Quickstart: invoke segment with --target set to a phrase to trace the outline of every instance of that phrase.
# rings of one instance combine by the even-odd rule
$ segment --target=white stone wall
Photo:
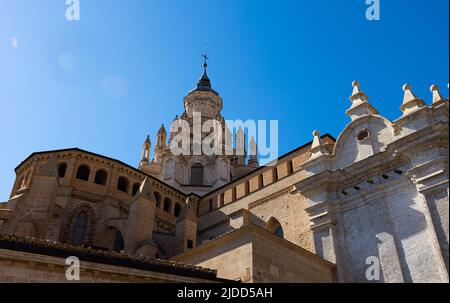
[[[359,84],[355,82],[356,87],[350,101],[359,103],[347,111],[352,120],[342,132],[337,141],[333,153],[319,152],[303,165],[308,177],[298,182],[296,187],[306,197],[316,253],[337,264],[339,282],[448,282],[448,245],[449,241],[448,220],[449,207],[448,172],[448,99],[435,102],[429,107],[421,107],[405,114],[393,123],[381,116],[368,102],[367,96],[359,90]],[[375,257],[379,261],[380,279],[373,281],[366,274],[373,269],[370,257]],[[364,131],[368,131],[368,136],[358,136]],[[321,148],[319,141],[316,151]]]

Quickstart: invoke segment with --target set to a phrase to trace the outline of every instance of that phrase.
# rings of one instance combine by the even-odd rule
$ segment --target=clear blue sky
[[[365,0],[338,1],[332,0],[259,1],[229,0],[225,1],[149,0],[81,0],[81,22],[70,22],[65,19],[65,0],[0,0],[0,201],[7,201],[14,178],[14,168],[32,152],[73,147],[78,147],[118,159],[135,166],[139,159],[142,144],[147,134],[153,137],[162,123],[169,124],[175,115],[183,112],[183,98],[195,85],[201,74],[202,54],[208,41],[207,51],[210,57],[209,75],[215,88],[224,99],[223,115],[228,119],[279,119],[281,155],[311,140],[314,129],[337,136],[350,119],[344,113],[350,105],[351,81],[358,79],[374,106],[389,119],[399,118],[403,84],[409,82],[417,94],[430,103],[429,84],[437,83],[446,97],[449,71],[449,0],[381,0],[381,21],[371,23],[365,19]]]

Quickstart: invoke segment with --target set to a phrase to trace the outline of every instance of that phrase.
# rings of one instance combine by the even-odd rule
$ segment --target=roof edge
[[[228,183],[227,183],[220,187],[200,197],[202,198],[206,197],[216,192],[221,190],[234,183],[246,178],[247,177],[255,173],[268,167],[268,165],[264,165],[266,166],[261,166],[238,178]],[[291,155],[312,144],[313,142],[314,141],[309,141],[309,142],[279,157],[275,160],[271,161],[271,163],[276,162],[278,162],[283,159],[290,156]],[[323,139],[327,137],[334,141],[335,142],[337,141],[335,137],[328,133],[327,133],[323,135],[322,134],[321,139]]]
[[[78,148],[69,148],[65,149],[53,150],[46,151],[34,152],[24,160],[15,168],[15,172],[28,161],[35,156],[39,155],[43,155],[52,153],[71,152],[69,151],[76,152],[80,152],[89,154],[93,156],[103,158],[107,160],[115,162],[128,168],[147,177],[151,178],[153,180],[161,183],[185,197],[189,195],[170,185],[165,182],[158,179],[153,176],[130,165],[122,161],[106,156]],[[194,194],[195,195],[200,198],[198,195]]]

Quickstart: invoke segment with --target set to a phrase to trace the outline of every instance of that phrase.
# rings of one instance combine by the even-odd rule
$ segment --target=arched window
[[[181,205],[178,203],[176,203],[174,209],[174,215],[178,218],[181,214]]]
[[[64,178],[66,174],[67,166],[67,164],[65,163],[60,163],[58,166],[58,172],[59,178]]]
[[[159,192],[154,192],[154,194],[156,201],[156,207],[159,208],[160,208],[161,204],[161,196]]]
[[[127,193],[128,191],[129,182],[127,178],[123,177],[119,177],[117,185],[117,189],[122,192]]]
[[[124,240],[122,235],[120,231],[116,229],[115,236],[114,244],[113,249],[114,251],[120,253],[124,248]]]
[[[193,249],[194,243],[192,240],[187,240],[187,248],[189,249]]]
[[[204,185],[204,168],[202,164],[198,163],[195,163],[191,168],[191,185],[198,186]]]
[[[78,246],[82,245],[84,240],[88,218],[87,214],[84,212],[80,212],[76,218],[75,223],[73,234],[72,244],[76,246]]]
[[[172,202],[169,198],[167,198],[164,200],[164,204],[163,208],[165,212],[169,212],[170,214]]]
[[[133,186],[132,191],[132,196],[135,196],[138,191],[139,191],[141,184],[137,183],[136,182]]]
[[[78,169],[77,173],[76,178],[80,180],[87,181],[89,180],[90,170],[90,168],[86,165],[81,165]]]
[[[281,226],[277,228],[273,233],[277,236],[281,238],[284,238],[284,232],[282,227]]]
[[[96,172],[95,179],[94,183],[101,185],[106,185],[107,179],[107,172],[104,170],[100,170]]]
[[[267,229],[272,233],[281,238],[284,238],[284,233],[283,229],[281,225],[276,219],[272,218],[271,218],[268,223],[267,225]]]

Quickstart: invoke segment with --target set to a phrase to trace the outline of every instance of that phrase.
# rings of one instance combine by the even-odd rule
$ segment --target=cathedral
[[[443,96],[436,85],[432,85],[429,104],[414,94],[410,85],[404,85],[404,102],[398,102],[401,112],[398,119],[390,121],[377,111],[357,81],[353,82],[349,108],[346,112],[348,123],[337,138],[314,131],[311,142],[300,142],[298,148],[278,158],[275,165],[259,166],[254,138],[247,138],[241,129],[233,141],[222,114],[223,100],[211,84],[205,61],[202,75],[195,88],[184,97],[184,110],[166,130],[164,124],[154,137],[148,137],[143,145],[137,168],[112,158],[76,148],[33,153],[15,168],[16,178],[8,201],[0,204],[0,282],[67,282],[67,257],[80,259],[80,282],[213,282],[261,283],[266,282],[311,283],[334,283],[449,282],[449,219],[448,146],[449,140],[448,99]],[[192,126],[195,113],[201,113],[202,119],[214,119],[222,126],[223,142],[244,140],[250,148],[239,154],[236,146],[231,146],[231,152],[214,155],[193,153],[176,155],[171,150],[181,120]]]

